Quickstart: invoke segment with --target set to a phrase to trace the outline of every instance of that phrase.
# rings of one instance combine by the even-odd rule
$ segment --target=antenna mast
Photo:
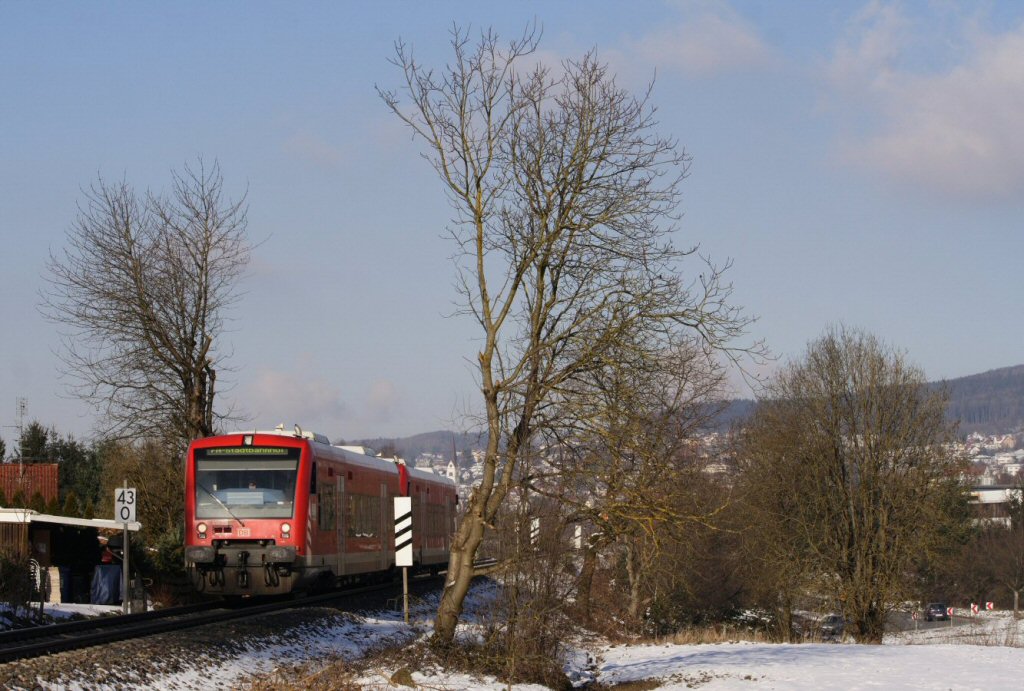
[[[19,455],[24,463],[25,457],[24,442],[23,438],[24,434],[24,418],[27,407],[27,398],[23,397],[18,397],[16,400],[16,407],[18,420],[19,444]]]
[[[24,418],[27,407],[27,399],[24,397],[16,397],[16,407],[17,425],[2,425],[4,429],[18,429],[18,449],[17,453],[23,458],[24,454],[23,438],[24,428]],[[0,464],[6,460],[0,454]],[[16,453],[12,448],[11,454],[12,456]]]

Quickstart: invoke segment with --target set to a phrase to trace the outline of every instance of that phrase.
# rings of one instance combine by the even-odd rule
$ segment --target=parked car
[[[845,627],[845,621],[841,614],[829,614],[822,620],[820,628],[821,638],[826,641],[833,640],[838,640],[842,638]]]
[[[929,603],[925,609],[925,621],[946,621],[950,618],[948,613],[947,604],[940,602],[933,603]]]

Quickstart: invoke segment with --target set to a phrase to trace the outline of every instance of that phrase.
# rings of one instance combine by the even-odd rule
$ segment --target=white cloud
[[[955,63],[927,71],[900,66],[915,38],[908,34],[908,22],[890,7],[874,4],[858,19],[851,36],[838,47],[830,67],[831,83],[842,106],[869,126],[853,127],[840,144],[841,160],[883,175],[890,180],[944,196],[971,199],[1019,199],[1024,189],[1024,132],[1018,123],[1024,108],[1024,26],[1000,34],[977,30],[972,20],[961,22],[958,36],[948,38],[963,45]]]
[[[256,426],[262,428],[282,423],[288,428],[297,423],[304,428],[331,434],[350,417],[348,407],[342,399],[340,388],[330,383],[308,375],[285,371],[263,369],[258,372],[255,378],[241,398],[243,406],[254,415]]]
[[[369,383],[368,388],[362,392],[345,389],[315,374],[317,367],[311,358],[305,357],[289,370],[261,369],[237,398],[239,405],[253,416],[252,424],[259,429],[270,428],[282,422],[288,430],[296,423],[305,429],[326,434],[333,439],[339,436],[370,436],[388,433],[400,415],[401,396],[393,382],[386,380],[377,380]]]
[[[756,28],[724,2],[689,2],[672,4],[677,16],[664,23],[660,28],[639,36],[624,36],[616,45],[584,45],[571,37],[561,36],[562,43],[558,49],[540,48],[524,63],[532,67],[538,63],[546,65],[556,80],[563,73],[561,62],[567,58],[576,59],[593,49],[599,62],[608,64],[619,82],[641,90],[656,74],[676,73],[693,78],[712,78],[735,72],[752,71],[760,72],[779,63],[776,52],[761,38]]]
[[[321,137],[306,130],[299,130],[283,141],[282,148],[284,152],[305,162],[327,170],[336,170],[340,168],[344,160],[343,152],[337,147],[332,145]]]
[[[890,75],[900,54],[906,47],[910,39],[908,35],[909,23],[895,7],[872,2],[852,20],[847,36],[837,45],[829,70],[833,83],[849,86],[884,88],[887,79]]]
[[[751,25],[724,6],[719,6],[685,18],[680,22],[648,34],[627,44],[627,51],[660,70],[679,72],[692,77],[713,77],[724,73],[763,68],[774,61],[773,53]]]
[[[391,422],[394,417],[399,399],[396,387],[391,381],[383,380],[377,380],[372,383],[368,392],[365,410],[365,418],[373,424]]]

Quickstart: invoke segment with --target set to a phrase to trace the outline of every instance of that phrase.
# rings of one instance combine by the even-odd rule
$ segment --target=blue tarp
[[[94,604],[112,605],[120,602],[122,598],[121,593],[122,578],[120,565],[98,565],[93,574],[90,602]]]

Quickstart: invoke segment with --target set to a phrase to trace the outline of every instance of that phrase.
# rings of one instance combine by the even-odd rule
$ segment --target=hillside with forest
[[[1024,431],[1024,364],[948,380],[933,382],[928,386],[946,389],[949,395],[948,418],[959,422],[958,431],[961,436],[973,433],[994,434]],[[415,458],[424,454],[451,459],[453,448],[461,455],[470,450],[482,448],[483,442],[480,435],[447,431],[433,431],[402,438],[376,438],[350,442],[371,447],[387,454],[396,453],[407,458]],[[750,415],[756,407],[756,402],[749,399],[737,399],[729,403],[715,419],[710,431],[725,432]]]
[[[986,435],[1024,431],[1024,364],[953,379],[931,382],[928,386],[938,389],[944,388],[949,396],[947,419],[958,422],[958,432],[961,436],[977,432]],[[716,419],[714,427],[715,431],[724,431],[751,414],[756,407],[756,402],[748,399],[739,399],[731,402]]]
[[[485,441],[480,434],[440,430],[422,433],[402,438],[394,438],[380,437],[348,442],[347,443],[367,446],[386,456],[397,455],[403,458],[413,459],[426,455],[450,459],[455,449],[461,458],[471,458],[471,450],[483,448]],[[334,443],[345,443],[336,440]]]
[[[946,388],[950,394],[948,418],[959,421],[959,433],[965,434],[976,432],[983,434],[1009,433],[1024,430],[1024,364],[987,371],[983,373],[934,383],[933,386]]]

